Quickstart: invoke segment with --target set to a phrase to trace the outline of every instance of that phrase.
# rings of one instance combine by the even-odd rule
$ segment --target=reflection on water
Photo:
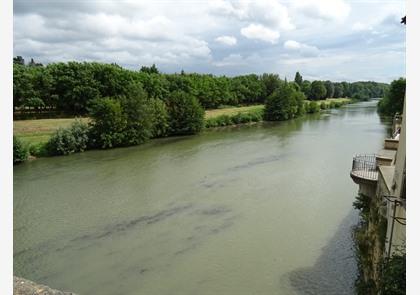
[[[80,294],[351,294],[355,277],[355,264],[349,230],[358,220],[351,205],[357,190],[348,175],[353,154],[376,152],[380,147],[387,128],[380,120],[376,112],[376,101],[356,104],[290,121],[219,129],[193,136],[154,140],[142,146],[104,151],[93,151],[65,157],[39,159],[14,167],[14,274],[60,289],[71,290]]]

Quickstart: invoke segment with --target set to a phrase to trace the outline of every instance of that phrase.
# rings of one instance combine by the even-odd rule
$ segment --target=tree
[[[28,64],[29,67],[43,67],[43,64],[41,63],[36,63],[32,57],[31,60]]]
[[[406,83],[406,78],[400,78],[397,80],[392,81],[389,91],[386,93],[385,97],[380,100],[378,104],[378,110],[381,114],[388,115],[393,115],[397,112],[402,113],[403,111],[403,106],[405,97]]]
[[[327,91],[322,81],[313,81],[311,85],[310,96],[309,98],[312,100],[318,100],[322,99],[326,97]]]
[[[334,86],[332,82],[328,80],[324,82],[324,85],[326,89],[326,98],[332,98],[334,94]]]
[[[151,101],[152,125],[152,136],[153,138],[158,137],[163,137],[168,135],[169,129],[169,116],[167,108],[165,104],[162,100],[158,99],[152,99]]]
[[[146,141],[152,136],[153,124],[154,123],[152,110],[150,106],[150,101],[146,93],[143,89],[141,83],[131,83],[128,87],[127,94],[119,98],[120,99],[125,121],[125,125],[123,131],[123,136],[121,145],[126,146],[133,145],[137,145]]]
[[[272,94],[274,92],[276,88],[280,87],[280,86],[282,82],[277,74],[270,74],[264,73],[261,78],[262,82],[264,86],[264,94],[265,98],[266,98]]]
[[[303,81],[302,77],[299,72],[296,72],[294,80],[301,88]]]
[[[90,101],[89,114],[92,119],[90,125],[91,129],[90,136],[90,145],[96,148],[110,148],[120,146],[123,141],[123,132],[126,125],[126,117],[124,114],[120,101],[107,97],[109,98],[100,98]]]
[[[304,96],[302,92],[296,90],[291,84],[287,83],[283,83],[280,87],[275,90],[266,100],[264,115],[265,120],[272,121],[276,121],[287,120],[295,117],[299,115],[303,112],[303,104]]]
[[[151,74],[159,74],[159,72],[155,64],[154,63],[151,67],[143,66],[141,67],[140,71],[143,72]]]
[[[309,99],[311,91],[311,82],[307,80],[304,80],[302,83],[301,87],[301,91],[305,94],[306,98]]]
[[[333,97],[335,98],[339,98],[343,97],[344,93],[343,87],[341,83],[335,83],[334,86],[334,92]]]
[[[169,116],[169,128],[170,134],[177,135],[183,135],[194,134],[200,132],[203,127],[204,123],[204,110],[201,106],[197,98],[190,94],[183,91],[173,91],[170,95],[167,101],[166,100]]]
[[[13,58],[13,62],[14,64],[25,65],[25,62],[22,56],[17,56]]]

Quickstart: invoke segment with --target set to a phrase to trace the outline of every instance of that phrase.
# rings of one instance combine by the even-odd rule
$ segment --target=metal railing
[[[353,157],[352,170],[351,169],[352,174],[358,177],[370,180],[377,180],[378,178],[378,170],[376,160],[376,156],[377,155],[374,154],[370,155],[356,155]]]

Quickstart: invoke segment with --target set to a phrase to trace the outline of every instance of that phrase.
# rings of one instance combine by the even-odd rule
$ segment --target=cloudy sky
[[[14,0],[14,55],[21,55],[26,59],[32,57],[37,61],[44,63],[73,60],[86,61],[114,62],[131,69],[154,63],[164,72],[196,72],[230,76],[238,74],[272,72],[293,79],[295,71],[300,71],[305,80],[326,79],[338,81],[374,80],[388,82],[405,74],[405,27],[398,22],[405,13],[405,3],[401,0],[230,0],[148,0],[53,0]]]

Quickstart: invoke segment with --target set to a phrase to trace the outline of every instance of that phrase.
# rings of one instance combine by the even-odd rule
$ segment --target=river
[[[92,151],[69,156],[37,159],[14,167],[14,274],[59,289],[84,294],[198,294],[202,295],[289,294],[352,294],[357,271],[350,230],[358,221],[357,213],[351,206],[358,189],[348,176],[354,153],[374,153],[381,148],[388,127],[376,114],[376,100],[351,105],[289,121],[219,129],[205,132],[195,136],[159,139],[140,146],[102,151]]]

